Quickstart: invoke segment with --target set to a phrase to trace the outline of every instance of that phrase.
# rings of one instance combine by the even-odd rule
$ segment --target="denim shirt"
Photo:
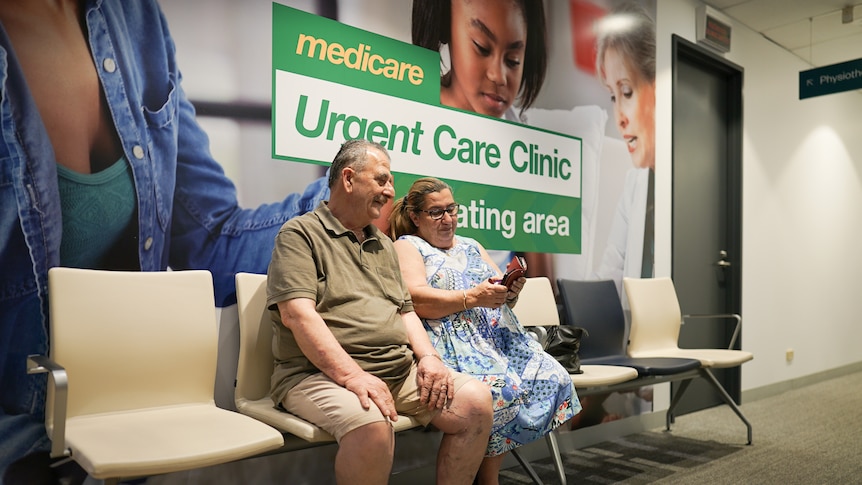
[[[312,210],[329,194],[324,177],[313,182],[303,194],[291,194],[281,202],[246,210],[239,207],[234,186],[210,154],[208,138],[195,120],[195,111],[181,88],[181,76],[175,60],[175,47],[162,13],[155,1],[89,0],[85,12],[88,41],[125,156],[131,165],[137,200],[139,256],[143,271],[207,269],[213,273],[217,305],[224,306],[234,302],[234,276],[237,271],[265,273],[278,229],[289,218]],[[55,155],[4,28],[0,25],[0,202],[0,478],[10,462],[29,452],[48,448],[44,427],[45,376],[26,375],[26,355],[48,353],[47,269],[58,265],[62,227]]]

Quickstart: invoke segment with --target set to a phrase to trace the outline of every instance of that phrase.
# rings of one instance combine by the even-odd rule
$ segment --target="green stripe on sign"
[[[458,217],[458,234],[475,238],[488,249],[505,249],[514,251],[581,254],[581,198],[546,194],[481,184],[477,184],[444,179],[452,187],[455,200],[461,205]],[[396,198],[407,193],[413,182],[422,177],[418,175],[395,173]]]
[[[345,85],[433,105],[439,105],[439,53],[347,25],[279,4],[273,3],[273,69],[291,72],[315,78],[337,82]]]

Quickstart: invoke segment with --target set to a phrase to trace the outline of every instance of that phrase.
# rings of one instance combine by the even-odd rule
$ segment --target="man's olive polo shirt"
[[[272,379],[271,397],[275,403],[280,403],[291,387],[310,375],[320,372],[301,352],[291,331],[281,323],[277,303],[295,298],[309,298],[316,302],[316,309],[340,344],[362,369],[384,380],[391,388],[405,379],[413,362],[413,356],[401,314],[413,311],[413,304],[406,286],[402,281],[398,259],[391,240],[373,225],[364,227],[366,238],[362,243],[333,216],[326,203],[322,202],[314,211],[290,220],[284,224],[277,235],[271,263],[268,270],[267,305],[270,310],[274,330],[273,351],[276,365]]]

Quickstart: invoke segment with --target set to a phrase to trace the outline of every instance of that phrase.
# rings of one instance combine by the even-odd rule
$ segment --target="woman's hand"
[[[526,281],[526,277],[521,277],[516,280],[512,284],[507,293],[506,302],[510,303],[517,299]]]
[[[479,307],[499,308],[506,302],[506,298],[508,291],[507,287],[495,281],[484,280],[481,283],[467,291],[468,308]]]

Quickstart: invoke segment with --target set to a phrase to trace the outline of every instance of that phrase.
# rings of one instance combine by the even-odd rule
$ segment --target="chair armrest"
[[[50,418],[51,428],[45,427],[52,442],[50,456],[54,458],[69,456],[70,452],[65,446],[65,426],[67,406],[68,384],[67,374],[64,368],[45,356],[39,355],[29,355],[27,359],[27,374],[49,373],[49,387],[53,387],[53,399]]]
[[[544,347],[547,342],[548,336],[548,330],[541,326],[529,326],[525,328],[525,332],[534,340]]]
[[[687,315],[683,315],[683,324],[686,318],[692,318],[735,319],[736,321],[736,325],[733,332],[728,349],[732,350],[741,330],[741,324],[742,320],[740,314],[689,314]]]

